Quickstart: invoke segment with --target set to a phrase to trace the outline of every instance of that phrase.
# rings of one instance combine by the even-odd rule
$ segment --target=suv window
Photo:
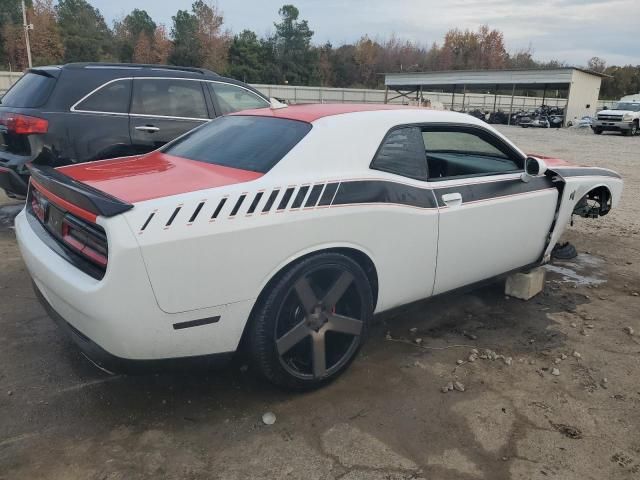
[[[294,120],[255,116],[237,116],[221,117],[179,138],[162,149],[163,153],[198,161],[240,169],[266,173],[292,149],[311,129],[311,124]]]
[[[234,85],[221,83],[215,83],[207,82],[213,96],[217,99],[218,104],[221,111],[220,114],[225,115],[234,112],[248,109],[252,109],[268,107],[269,103],[264,99],[253,93],[243,88]]]
[[[426,153],[430,180],[435,180],[455,177],[489,175],[511,172],[521,170],[522,159],[519,159],[517,153],[489,133],[478,129],[459,127],[422,127],[422,136]]]
[[[19,79],[0,100],[0,104],[4,106],[26,108],[33,108],[41,106],[47,101],[56,83],[56,79],[46,75],[30,72],[28,72]]]
[[[202,87],[199,81],[172,79],[135,79],[134,83],[131,113],[134,114],[204,119],[208,118],[208,114]]]
[[[128,113],[131,93],[131,79],[122,79],[106,84],[92,94],[74,107],[74,111],[108,112],[106,113]]]
[[[393,130],[387,134],[380,147],[371,165],[371,168],[412,178],[425,180],[427,177],[427,164],[422,133],[419,127],[401,127]]]

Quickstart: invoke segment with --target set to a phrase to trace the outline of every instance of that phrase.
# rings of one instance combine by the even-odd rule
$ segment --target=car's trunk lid
[[[262,173],[238,169],[181,158],[157,151],[141,156],[119,158],[61,167],[57,170],[66,176],[128,203],[134,203],[184,193],[246,182],[260,178]]]

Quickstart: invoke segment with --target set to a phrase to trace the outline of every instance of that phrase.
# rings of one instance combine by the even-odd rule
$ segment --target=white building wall
[[[7,90],[22,76],[22,72],[8,72],[4,71],[0,73],[0,96]]]
[[[598,101],[601,84],[601,78],[578,70],[574,70],[570,87],[569,94],[565,116],[566,122],[572,122],[585,116],[595,116],[598,109]]]

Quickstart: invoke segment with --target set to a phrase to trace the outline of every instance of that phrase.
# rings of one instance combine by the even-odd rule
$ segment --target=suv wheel
[[[321,253],[306,258],[291,267],[270,289],[257,309],[249,331],[249,347],[253,362],[257,368],[269,381],[283,388],[295,390],[308,390],[320,387],[338,377],[354,359],[365,338],[373,312],[372,290],[366,274],[358,264],[347,256],[336,253]]]
[[[597,135],[601,135],[603,132],[602,128],[599,128],[597,127],[593,129],[594,133]]]
[[[637,135],[638,133],[638,121],[634,121],[631,126],[631,128],[629,131],[628,135],[633,136]]]

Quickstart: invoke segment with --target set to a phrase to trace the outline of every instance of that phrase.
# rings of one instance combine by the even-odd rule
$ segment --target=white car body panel
[[[544,260],[547,261],[550,257],[552,250],[570,223],[573,211],[577,203],[581,199],[589,192],[599,187],[605,187],[611,192],[612,208],[615,208],[619,204],[623,188],[623,183],[622,179],[611,176],[607,176],[595,174],[588,174],[589,168],[581,169],[586,173],[581,175],[569,176],[568,173],[573,169],[570,167],[555,167],[553,170],[563,181],[565,185],[557,216],[556,224],[551,237],[544,254]],[[611,170],[601,169],[594,169],[596,174],[597,171],[615,173]]]
[[[286,266],[309,253],[338,248],[355,250],[367,256],[375,266],[378,283],[377,313],[538,262],[550,252],[567,225],[576,202],[594,187],[604,185],[612,191],[614,207],[619,200],[623,181],[612,176],[566,176],[562,202],[558,208],[558,190],[548,177],[534,179],[529,191],[509,192],[524,185],[519,173],[440,181],[420,181],[369,168],[385,134],[393,127],[406,124],[446,123],[472,125],[491,132],[522,154],[509,140],[482,121],[466,115],[417,109],[360,112],[328,116],[313,121],[313,130],[265,175],[252,181],[137,202],[131,210],[110,218],[98,217],[97,223],[108,233],[109,263],[103,280],[93,279],[53,253],[31,228],[25,210],[16,218],[16,232],[25,262],[39,290],[51,305],[68,323],[113,355],[124,359],[145,360],[195,356],[235,351],[256,300],[268,283]],[[400,190],[399,201],[338,201],[350,185],[379,185]],[[475,201],[464,198],[460,206],[442,204],[442,196],[464,188],[472,192],[495,187],[497,193]],[[306,206],[315,185],[322,185],[320,199],[333,183],[338,185],[328,202]],[[176,329],[176,324],[206,318],[220,317],[219,321],[194,328]],[[288,187],[295,189],[286,209],[277,208]],[[303,187],[308,187],[300,208],[293,208],[291,204]],[[269,211],[262,211],[275,190],[279,192]],[[225,197],[225,202],[215,219],[211,217]],[[256,200],[253,213],[247,211]]]
[[[553,188],[479,202],[470,202],[464,205],[442,208],[440,215],[439,229],[438,266],[434,294],[438,294],[501,274],[536,262],[545,246],[546,236],[552,224],[558,195],[557,189]],[[507,176],[519,181],[518,176]]]

